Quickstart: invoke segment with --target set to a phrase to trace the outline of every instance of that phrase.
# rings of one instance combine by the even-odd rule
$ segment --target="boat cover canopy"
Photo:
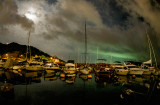
[[[151,59],[145,62],[142,63],[144,64],[151,64],[152,63]]]
[[[74,66],[75,68],[75,64],[71,63],[66,63],[65,66]]]

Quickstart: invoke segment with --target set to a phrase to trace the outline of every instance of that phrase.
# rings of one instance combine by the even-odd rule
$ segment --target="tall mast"
[[[27,46],[26,59],[27,61],[28,57],[28,53],[30,53],[30,58],[31,60],[31,55],[30,42],[30,32],[32,31],[29,31],[28,41]]]
[[[151,44],[149,39],[150,39],[148,34],[146,30],[146,33],[148,41],[149,48],[150,54],[151,65],[152,67],[152,55],[151,48]]]
[[[78,52],[77,63],[80,63],[79,58],[80,60],[79,55],[79,49],[78,47]]]
[[[153,53],[154,59],[155,59],[156,69],[157,67],[157,61],[154,49],[150,39],[149,39]]]
[[[86,27],[86,19],[85,22],[85,64],[87,64],[87,58],[88,60],[87,55],[87,40]]]
[[[111,56],[110,62],[112,65],[112,54]]]
[[[150,53],[151,51],[152,50],[155,61],[156,67],[157,69],[157,61],[154,49],[152,43],[148,34],[147,31],[146,31],[149,44],[151,45],[149,45],[150,47]],[[151,63],[152,65],[152,61],[151,59]],[[151,57],[151,54],[150,55]]]
[[[97,48],[97,65],[98,63],[98,46]]]

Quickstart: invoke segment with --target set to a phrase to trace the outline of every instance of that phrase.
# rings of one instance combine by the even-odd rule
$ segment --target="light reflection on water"
[[[118,76],[118,81],[109,81],[105,78],[98,77],[93,74],[91,79],[88,79],[86,75],[80,75],[79,73],[75,76],[77,77],[65,78],[61,78],[60,76],[60,72],[54,72],[50,71],[44,72],[45,71],[37,72],[29,72],[23,71],[19,72],[15,72],[11,70],[5,71],[1,70],[0,73],[0,86],[2,87],[5,83],[5,81],[14,85],[14,91],[6,94],[1,89],[0,96],[0,102],[5,104],[6,105],[60,105],[64,104],[69,105],[107,105],[105,104],[112,105],[129,105],[150,104],[154,105],[158,102],[158,98],[160,95],[160,85],[159,78],[157,77],[146,76],[133,78],[130,76]],[[129,95],[124,94],[124,93],[126,89],[130,89],[135,92],[134,93]],[[123,94],[123,99],[119,96]]]

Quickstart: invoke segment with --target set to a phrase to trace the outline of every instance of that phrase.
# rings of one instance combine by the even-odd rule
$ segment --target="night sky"
[[[146,31],[147,30],[153,45],[157,59],[160,59],[159,51],[160,49],[160,0],[0,0],[0,43],[7,43],[16,42],[20,44],[27,45],[27,39],[29,31],[31,30],[31,37],[30,41],[31,45],[53,56],[57,56],[62,59],[66,60],[70,59],[74,59],[79,62],[84,62],[85,36],[84,32],[85,28],[85,19],[87,26],[88,48],[88,62],[96,62],[97,56],[97,47],[98,49],[98,54],[100,59],[106,59],[109,64],[112,56],[112,61],[134,60],[137,61],[145,61],[149,60],[149,49],[147,40]]]

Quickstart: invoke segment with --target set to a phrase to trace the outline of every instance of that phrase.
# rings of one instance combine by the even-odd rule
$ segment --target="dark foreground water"
[[[146,76],[141,77],[137,77],[134,79],[130,76],[118,76],[118,81],[109,81],[107,78],[103,77],[96,76],[92,73],[92,79],[87,79],[85,75],[80,75],[79,72],[75,78],[60,78],[59,74],[61,73],[59,72],[55,73],[35,72],[27,72],[23,71],[19,73],[15,73],[12,71],[5,71],[1,70],[0,73],[0,84],[1,88],[0,95],[0,105],[143,105],[141,104],[150,105],[159,105],[160,103],[160,82],[158,77]],[[12,91],[6,92],[4,92],[3,86],[9,87],[7,88]],[[13,84],[14,90],[10,89],[12,84]],[[10,84],[10,85],[5,86],[7,85],[5,84]]]

